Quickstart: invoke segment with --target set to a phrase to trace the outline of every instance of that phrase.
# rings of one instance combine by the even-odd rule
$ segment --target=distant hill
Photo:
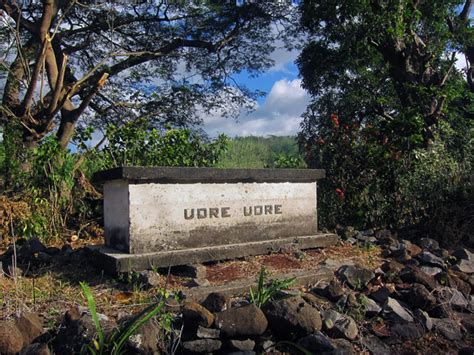
[[[296,142],[296,137],[292,136],[274,136],[266,137],[248,136],[246,137],[238,137],[231,139],[228,150],[221,159],[217,166],[223,168],[255,168],[278,167],[298,167],[302,168],[306,167],[298,150],[298,146]]]

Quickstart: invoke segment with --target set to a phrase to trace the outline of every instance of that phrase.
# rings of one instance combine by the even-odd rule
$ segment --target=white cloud
[[[458,70],[464,70],[467,68],[467,64],[465,55],[461,52],[456,52],[456,60],[455,65]]]
[[[264,102],[260,105],[256,105],[256,110],[248,114],[242,112],[237,121],[228,118],[222,117],[217,113],[204,118],[204,130],[211,136],[215,136],[219,133],[224,133],[231,136],[239,136],[256,135],[260,136],[273,135],[295,135],[299,130],[299,125],[301,121],[301,115],[305,110],[309,102],[309,95],[301,86],[301,79],[295,79],[293,80],[283,79],[275,82]]]

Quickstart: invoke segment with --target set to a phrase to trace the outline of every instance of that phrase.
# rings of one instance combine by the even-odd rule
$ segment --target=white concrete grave
[[[324,170],[298,169],[224,169],[202,168],[161,168],[126,167],[99,172],[93,179],[104,183],[104,213],[105,247],[100,249],[103,267],[113,271],[125,271],[217,260],[265,253],[269,250],[290,245],[307,248],[325,246],[336,242],[337,236],[317,233],[317,200],[316,181],[324,176]]]

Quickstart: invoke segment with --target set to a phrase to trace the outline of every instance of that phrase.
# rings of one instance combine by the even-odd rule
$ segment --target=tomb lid
[[[93,182],[103,182],[113,180],[124,180],[134,183],[146,183],[150,182],[161,183],[240,183],[289,182],[299,183],[310,182],[314,182],[325,177],[325,170],[319,169],[231,169],[211,168],[189,167],[119,167],[98,172],[93,175]]]

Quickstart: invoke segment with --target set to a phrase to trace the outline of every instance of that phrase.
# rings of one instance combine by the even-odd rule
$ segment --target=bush
[[[119,127],[109,126],[104,140],[108,143],[101,149],[88,148],[88,141],[92,136],[93,130],[79,130],[74,139],[77,149],[73,152],[61,149],[55,137],[51,136],[45,138],[39,146],[31,150],[27,169],[21,169],[19,164],[9,164],[9,177],[12,183],[3,197],[9,206],[21,206],[16,202],[23,202],[28,209],[17,213],[21,218],[13,218],[13,222],[9,224],[9,228],[2,228],[1,232],[6,239],[12,232],[17,236],[26,237],[55,238],[79,233],[92,224],[96,224],[101,219],[96,208],[102,195],[90,184],[89,180],[93,173],[99,170],[120,166],[140,165],[145,166],[214,166],[227,147],[227,138],[223,135],[213,141],[207,140],[188,129],[169,129],[160,131],[149,127],[143,122],[135,122]],[[6,172],[5,168],[6,164],[2,164],[2,174]],[[16,213],[9,208],[9,216]],[[0,158],[4,155],[0,149]]]
[[[326,169],[327,178],[321,181],[319,187],[319,209],[320,223],[324,226],[332,228],[337,224],[353,225],[359,228],[386,226],[393,228],[400,228],[429,223],[447,203],[461,197],[465,200],[469,198],[469,185],[467,181],[472,172],[472,155],[467,155],[471,140],[465,139],[453,146],[449,144],[457,133],[446,124],[439,127],[435,143],[427,149],[420,148],[412,150],[398,148],[409,145],[409,137],[388,137],[381,134],[377,127],[367,123],[361,126],[349,118],[333,114],[328,117],[319,117],[311,134],[300,134],[300,144],[305,151],[308,165]],[[464,151],[460,160],[460,151]]]

